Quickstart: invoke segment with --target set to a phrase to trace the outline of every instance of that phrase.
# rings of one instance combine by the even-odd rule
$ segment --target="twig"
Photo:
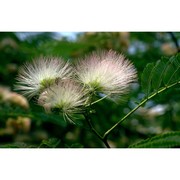
[[[171,37],[171,38],[175,45],[178,53],[179,51],[180,53],[180,49],[177,38],[176,37],[173,32],[168,32],[168,33]]]

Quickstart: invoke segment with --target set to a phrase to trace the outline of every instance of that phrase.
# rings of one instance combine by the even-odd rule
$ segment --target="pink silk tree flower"
[[[87,94],[82,86],[76,82],[72,81],[74,80],[66,79],[68,80],[63,80],[58,82],[58,84],[56,84],[50,87],[43,92],[40,96],[38,100],[38,104],[44,107],[47,112],[51,112],[54,109],[58,110],[58,112],[62,113],[65,119],[66,119],[72,122],[71,117],[74,114],[82,113],[84,109],[86,103],[88,99]]]
[[[131,83],[135,81],[137,77],[137,73],[135,68],[132,63],[128,60],[122,55],[111,50],[109,51],[95,52],[88,56],[87,56],[76,65],[76,69],[77,79],[92,93],[102,93],[106,95],[114,96],[118,95],[118,96],[127,92]]]
[[[30,98],[34,96],[39,95],[39,93],[43,92],[43,90],[47,88],[53,84],[58,80],[69,78],[72,74],[72,69],[68,62],[66,62],[63,60],[59,58],[42,58],[35,60],[31,63],[27,63],[20,69],[19,74],[17,78],[17,84],[15,88],[18,90],[22,91],[22,93]]]

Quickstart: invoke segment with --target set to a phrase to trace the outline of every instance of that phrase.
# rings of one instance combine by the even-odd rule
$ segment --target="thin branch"
[[[106,137],[104,138],[96,131],[91,122],[90,118],[87,114],[83,114],[88,123],[89,126],[92,132],[104,143],[107,148],[110,148],[110,146],[107,141],[107,138]]]
[[[107,94],[109,95],[106,95],[99,99],[85,106],[86,107],[92,106],[93,105],[103,100],[111,94]]]
[[[179,51],[180,53],[180,49],[177,38],[176,37],[173,32],[168,32],[168,33],[171,37],[171,38],[175,45],[178,53]]]

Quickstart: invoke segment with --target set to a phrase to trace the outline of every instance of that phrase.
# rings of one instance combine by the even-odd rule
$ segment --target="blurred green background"
[[[99,133],[102,134],[112,126],[133,108],[136,106],[136,102],[141,100],[144,95],[141,90],[140,84],[142,72],[147,63],[155,62],[163,56],[170,56],[175,54],[179,51],[178,46],[180,39],[180,33],[176,32],[171,33],[169,32],[78,32],[74,33],[42,32],[0,32],[0,147],[60,147],[64,148],[81,147],[105,147],[102,143],[89,129],[87,124],[83,119],[79,118],[76,125],[66,123],[61,116],[46,114],[42,108],[37,105],[34,99],[29,101],[15,92],[14,87],[19,68],[24,62],[31,61],[35,58],[42,56],[51,56],[62,57],[66,60],[74,62],[85,55],[93,51],[98,50],[112,49],[125,55],[128,59],[132,61],[137,69],[138,73],[139,83],[132,84],[132,91],[117,103],[105,100],[95,105],[96,112],[92,116],[92,123]],[[150,101],[143,107],[139,109],[109,135],[108,141],[111,147],[126,147],[141,140],[151,137],[158,134],[170,131],[180,130],[180,107],[179,88],[175,88],[169,90]]]

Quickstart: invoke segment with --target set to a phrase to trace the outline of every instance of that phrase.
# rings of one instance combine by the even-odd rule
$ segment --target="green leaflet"
[[[160,88],[162,80],[162,78],[166,68],[166,62],[162,60],[158,60],[156,64],[152,71],[152,88],[153,86],[154,90],[158,90]]]
[[[142,74],[141,79],[141,83],[142,89],[146,96],[147,97],[151,95],[152,93],[157,92],[158,92],[159,89],[170,85],[176,82],[180,81],[180,54],[176,54],[178,55],[173,56],[170,58],[165,58],[165,57],[155,63],[151,63],[146,66]]]
[[[133,148],[167,148],[180,147],[180,131],[176,132],[170,132],[160,135],[155,136],[151,138],[149,138],[138,143],[134,144],[128,147]]]
[[[167,63],[168,65],[164,74],[164,76],[163,81],[165,85],[168,85],[177,81],[180,80],[180,59],[178,55],[176,56],[174,56],[170,58],[170,59]]]
[[[151,89],[151,84],[152,72],[154,65],[154,63],[149,63],[145,68],[141,77],[141,83],[142,89],[145,93],[147,95],[150,93]]]
[[[164,85],[168,85],[170,83],[173,76],[173,72],[174,74],[173,70],[174,72],[173,61],[169,60],[171,61],[166,62],[168,63],[168,65],[165,71],[163,79]]]

